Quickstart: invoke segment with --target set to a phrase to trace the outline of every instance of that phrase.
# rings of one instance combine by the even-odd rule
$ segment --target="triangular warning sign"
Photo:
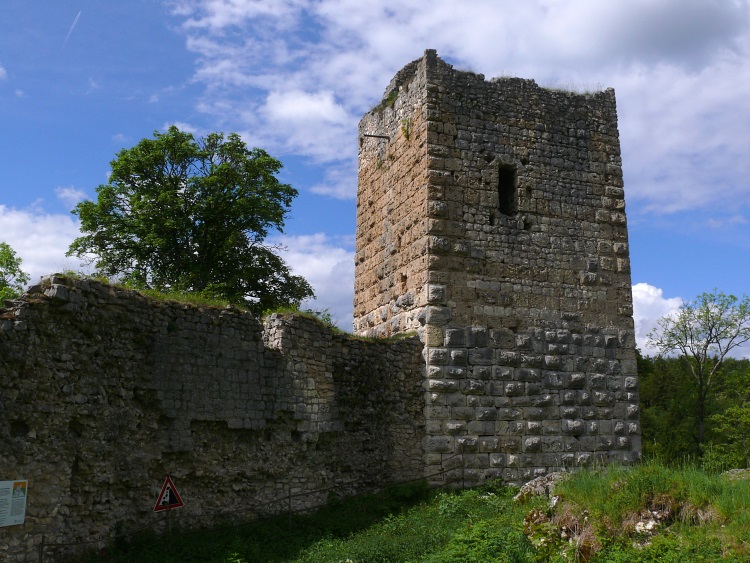
[[[179,508],[185,506],[169,475],[167,475],[156,503],[153,509],[154,512],[164,511],[163,510]]]

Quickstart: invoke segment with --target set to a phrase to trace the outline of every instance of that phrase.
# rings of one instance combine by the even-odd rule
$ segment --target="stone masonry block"
[[[461,383],[461,389],[463,393],[470,395],[485,394],[486,390],[485,383],[480,380],[470,380],[463,380]]]
[[[449,353],[448,349],[444,348],[428,348],[426,351],[426,359],[428,364],[433,365],[447,365],[449,358]]]
[[[460,347],[466,345],[466,338],[464,329],[456,328],[445,328],[444,331],[445,338],[444,339],[444,345],[447,347]]]
[[[492,421],[497,420],[498,416],[498,410],[494,407],[477,407],[475,413],[476,420],[487,421]]]
[[[462,436],[456,438],[456,448],[458,452],[477,452],[479,447],[479,439],[475,436]]]
[[[451,414],[452,418],[462,420],[474,420],[475,412],[475,407],[453,407],[451,410]]]
[[[563,419],[561,422],[561,429],[563,434],[575,436],[579,436],[585,433],[585,429],[584,420],[579,420]]]
[[[429,391],[447,392],[451,392],[458,391],[459,387],[460,381],[455,379],[431,379],[427,381],[427,387]]]
[[[520,453],[522,445],[521,437],[509,436],[499,436],[499,447],[501,452],[508,453]]]
[[[529,436],[524,439],[523,444],[523,452],[538,452],[542,451],[542,438],[538,436]]]
[[[454,448],[454,437],[450,436],[428,436],[425,441],[425,451],[428,453],[445,453],[452,452]]]
[[[490,453],[489,458],[490,467],[495,467],[500,468],[505,466],[507,462],[506,463],[507,455],[500,453]]]
[[[450,365],[463,366],[467,365],[468,361],[468,354],[466,349],[450,349],[450,359],[449,361]]]
[[[514,368],[510,367],[502,366],[492,366],[492,375],[493,379],[500,380],[506,380],[506,381],[515,379],[514,372]]]
[[[514,347],[515,340],[513,332],[509,329],[505,328],[493,329],[489,331],[489,337],[491,345],[496,348],[508,349]]]
[[[493,364],[494,358],[494,353],[493,349],[489,348],[474,348],[469,350],[469,363],[472,365],[483,365],[488,366]]]
[[[483,348],[487,346],[489,341],[489,337],[488,328],[473,326],[468,329],[468,339],[467,346],[473,348]]]
[[[494,435],[495,431],[495,423],[491,421],[469,421],[468,426],[468,433],[475,435]]]
[[[522,396],[525,392],[525,387],[524,383],[520,382],[508,382],[504,384],[504,394],[508,396]]]
[[[475,366],[472,371],[472,373],[475,379],[487,380],[491,379],[492,375],[492,367],[486,366]]]
[[[452,435],[456,435],[465,434],[467,430],[467,424],[465,421],[461,421],[446,420],[444,423],[444,430],[445,434]]]

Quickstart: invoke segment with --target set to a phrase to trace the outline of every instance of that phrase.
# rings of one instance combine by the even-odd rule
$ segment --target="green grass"
[[[77,561],[233,562],[368,563],[505,563],[582,561],[624,563],[716,561],[737,562],[750,560],[750,481],[735,481],[691,467],[673,469],[652,463],[632,468],[612,467],[577,473],[556,488],[557,502],[552,509],[548,498],[533,497],[519,503],[513,499],[515,491],[494,483],[464,492],[429,490],[423,484],[397,487],[378,495],[368,495],[334,503],[315,514],[292,517],[291,528],[286,516],[236,527],[173,533],[169,538],[144,534]],[[661,517],[653,532],[644,532],[642,526],[656,511]]]

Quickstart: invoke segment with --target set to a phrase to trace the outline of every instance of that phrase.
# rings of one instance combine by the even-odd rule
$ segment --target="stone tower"
[[[483,75],[455,70],[429,49],[423,57],[405,66],[391,81],[380,104],[363,117],[359,126],[359,171],[355,271],[355,332],[374,337],[417,331],[425,345],[425,472],[430,475],[448,457],[458,453],[469,481],[498,477],[515,483],[555,469],[616,461],[629,464],[640,457],[640,436],[628,240],[614,90],[584,95],[542,88],[532,80],[499,77],[486,82]]]

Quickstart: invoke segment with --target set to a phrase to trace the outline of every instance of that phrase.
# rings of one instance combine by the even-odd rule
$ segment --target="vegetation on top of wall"
[[[394,105],[399,93],[398,89],[394,87],[394,89],[390,91],[388,95],[382,99],[376,106],[372,108],[371,112],[381,112],[387,107],[392,109]]]
[[[416,331],[412,331],[396,334],[386,338],[363,336],[350,333],[343,330],[338,327],[329,309],[327,308],[320,310],[302,309],[291,307],[284,307],[273,310],[266,310],[263,315],[264,318],[274,314],[285,316],[296,316],[311,319],[330,329],[335,333],[343,335],[355,340],[370,342],[393,342],[415,337],[417,335]]]
[[[559,92],[565,94],[574,94],[586,96],[592,96],[604,92],[605,90],[604,86],[600,83],[592,84],[583,84],[571,82],[552,86],[542,86],[546,89],[555,92]]]
[[[189,292],[173,290],[165,290],[145,289],[134,286],[128,283],[118,282],[101,275],[91,275],[71,270],[67,270],[60,274],[53,274],[56,276],[78,280],[89,280],[98,282],[115,288],[128,290],[149,298],[155,301],[166,302],[173,302],[192,305],[198,307],[204,307],[224,309],[230,307],[245,312],[252,312],[248,308],[232,303],[228,301],[204,295],[200,293]]]

